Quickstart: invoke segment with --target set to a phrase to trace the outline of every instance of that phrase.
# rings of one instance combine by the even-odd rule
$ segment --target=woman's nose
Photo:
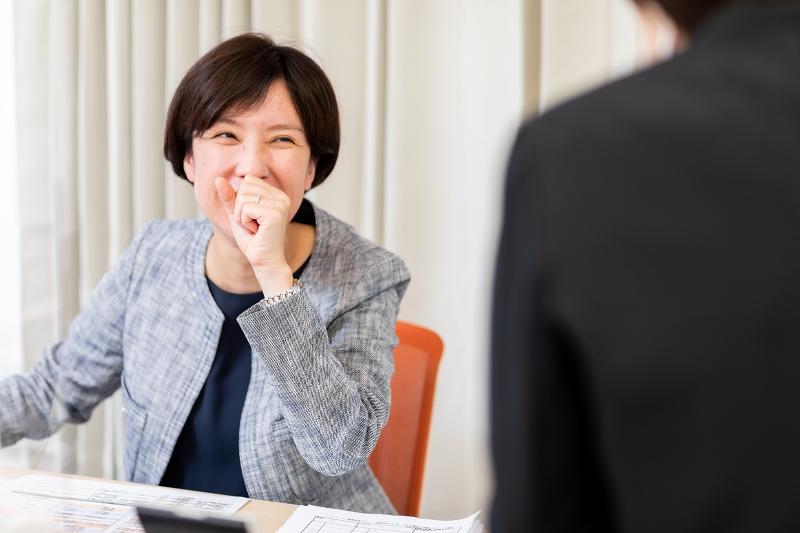
[[[266,145],[253,145],[243,144],[241,152],[237,161],[235,171],[237,175],[244,176],[249,174],[260,177],[265,177],[268,173],[268,150]]]

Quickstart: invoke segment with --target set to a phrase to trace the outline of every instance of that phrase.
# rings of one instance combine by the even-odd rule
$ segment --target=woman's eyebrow
[[[217,120],[215,124],[226,124],[235,126],[239,126],[241,125],[239,121],[232,117],[225,117],[223,116]]]
[[[270,131],[291,130],[296,131],[300,133],[305,134],[304,128],[286,123],[277,123],[279,124],[274,124],[267,127],[265,131]],[[217,125],[224,124],[240,127],[243,127],[240,121],[233,117],[221,117],[216,123]]]
[[[295,126],[288,124],[274,124],[267,128],[268,131],[283,130],[292,130],[297,131],[304,134],[305,133],[302,127]]]

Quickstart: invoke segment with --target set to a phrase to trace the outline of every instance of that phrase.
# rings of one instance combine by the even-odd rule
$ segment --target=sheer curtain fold
[[[221,41],[222,13],[222,0],[199,0],[199,7],[198,34],[199,43],[198,56],[204,53]]]
[[[0,159],[3,163],[6,176],[3,193],[0,197],[0,227],[6,231],[0,231],[0,247],[6,254],[5,260],[0,263],[0,292],[3,296],[4,304],[0,309],[0,353],[4,354],[0,359],[0,376],[23,371],[21,331],[22,320],[19,311],[22,306],[22,288],[19,283],[21,276],[21,261],[12,258],[19,258],[21,253],[19,195],[19,183],[13,178],[18,172],[17,133],[17,89],[15,85],[15,21],[13,5],[9,2],[0,2],[0,71],[7,75],[0,77],[0,116],[5,117],[7,127],[0,129]]]
[[[366,97],[366,61],[367,11],[365,3],[357,0],[348,0],[335,3],[315,0],[308,2],[307,15],[309,20],[305,25],[309,34],[302,36],[308,53],[319,61],[333,84],[339,104],[342,134],[340,151],[334,172],[327,182],[313,191],[310,197],[324,205],[336,205],[345,220],[360,230],[365,226],[361,208],[364,191],[362,174],[364,170],[362,157],[365,153],[364,116],[370,111],[364,108]]]
[[[107,164],[108,246],[107,258],[109,266],[120,256],[135,234],[133,171],[133,148],[132,23],[132,0],[107,0],[105,4],[105,26],[103,32],[105,39],[106,79],[106,106],[105,110],[107,147]],[[91,456],[86,455],[85,462],[91,462],[91,469],[101,468],[105,477],[120,478],[124,470],[123,460],[124,450],[122,418],[121,414],[122,402],[119,391],[96,410],[88,425],[93,424],[95,420],[103,420],[102,449]]]
[[[166,4],[158,0],[136,0],[131,3],[131,44],[132,58],[131,62],[132,154],[132,175],[134,228],[137,232],[148,220],[165,217],[165,195],[162,147],[165,101],[165,52]]]
[[[368,2],[366,7],[365,22],[364,95],[362,106],[362,124],[364,145],[361,172],[362,202],[360,208],[362,215],[362,234],[382,244],[385,240],[383,219],[386,200],[384,196],[386,138],[385,132],[386,102],[387,51],[386,47],[387,17],[385,2]]]
[[[251,5],[251,31],[266,33],[279,42],[296,41],[299,34],[300,24],[300,14],[299,3],[295,1],[275,0],[252,0]]]
[[[83,0],[79,2],[78,33],[78,115],[77,128],[78,150],[78,229],[80,306],[86,305],[93,289],[109,266],[108,223],[110,216],[108,204],[108,166],[105,31],[105,5],[103,0]],[[77,470],[89,475],[99,476],[104,474],[101,459],[104,453],[105,416],[95,416],[91,424],[81,425],[78,429],[76,447],[79,452],[75,456]],[[106,404],[102,409],[110,408]]]
[[[222,39],[226,39],[251,30],[250,18],[251,8],[249,0],[223,0],[222,19]]]
[[[107,175],[108,197],[108,264],[112,264],[122,253],[134,234],[132,198],[132,175],[131,44],[131,0],[107,0],[105,7],[105,21],[106,95]],[[119,478],[124,470],[123,460],[124,448],[120,393],[115,393],[102,408],[104,453],[93,456],[96,469],[102,458],[102,469],[105,477]]]
[[[109,209],[107,119],[108,114],[106,86],[105,5],[103,0],[83,0],[79,3],[78,88],[78,170],[79,194],[78,209],[81,267],[81,306],[85,305],[92,290],[108,268],[109,252],[108,242],[109,238],[108,224],[111,214]]]
[[[131,82],[131,0],[107,0],[106,5],[106,83],[107,117],[109,211],[113,214],[108,221],[109,235],[109,257],[112,261],[120,255],[133,236],[132,183],[132,146],[131,133],[132,129]]]
[[[198,56],[199,50],[199,22],[200,14],[197,1],[191,0],[168,0],[166,16],[166,51],[164,105],[163,117],[165,118],[171,96],[185,73]],[[193,218],[198,214],[191,186],[184,180],[177,179],[169,162],[164,162],[164,181],[166,189],[166,215],[170,218]],[[159,138],[159,143],[163,138],[163,132]],[[161,130],[163,131],[163,118]]]

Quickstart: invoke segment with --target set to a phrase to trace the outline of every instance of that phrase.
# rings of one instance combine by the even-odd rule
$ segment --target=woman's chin
[[[213,220],[212,224],[214,228],[214,234],[235,245],[237,245],[231,229],[230,223],[227,219],[220,221]]]

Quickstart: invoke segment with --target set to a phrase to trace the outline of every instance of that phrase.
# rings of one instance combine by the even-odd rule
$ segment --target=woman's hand
[[[285,258],[285,241],[289,219],[290,199],[283,191],[252,175],[247,175],[237,186],[234,181],[234,186],[222,177],[216,178],[215,185],[219,197],[228,216],[232,233],[237,245],[250,263],[265,295],[270,296],[281,292],[291,287],[293,282],[292,271]]]

